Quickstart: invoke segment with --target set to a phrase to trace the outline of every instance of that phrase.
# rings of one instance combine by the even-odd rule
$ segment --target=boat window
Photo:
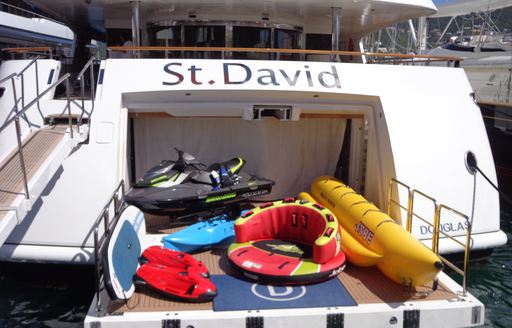
[[[114,46],[132,46],[133,44],[131,40],[132,36],[131,29],[122,29],[112,28],[107,30],[106,39],[107,47]],[[111,58],[128,58],[132,57],[132,52],[114,51],[110,51],[109,56]]]
[[[329,34],[318,34],[308,33],[306,36],[306,49],[319,50],[331,50],[332,46],[332,36]]]
[[[157,26],[159,27],[150,28],[148,35],[150,43],[155,46],[163,46],[167,47],[176,46],[181,46],[181,26],[177,26],[165,27]],[[181,58],[181,51],[163,51],[161,52],[156,52],[151,56],[159,58]]]
[[[252,27],[238,26],[233,26],[233,47],[246,48],[271,48],[271,29],[269,28]],[[236,59],[262,59],[260,60],[270,59],[270,54],[266,53],[249,53],[236,52],[232,55]]]
[[[301,32],[292,30],[276,29],[274,31],[274,48],[287,49],[302,49],[301,35],[302,36]],[[299,60],[300,58],[299,54],[288,54],[284,53],[280,55],[280,59],[285,60]]]
[[[317,34],[308,33],[306,36],[306,49],[317,50],[332,50],[332,36],[329,34]],[[330,61],[330,55],[311,54],[307,54],[307,60],[318,61]]]
[[[205,47],[225,47],[225,26],[185,26],[184,41],[184,46]],[[221,54],[218,52],[192,52],[186,54],[188,58],[221,58]]]

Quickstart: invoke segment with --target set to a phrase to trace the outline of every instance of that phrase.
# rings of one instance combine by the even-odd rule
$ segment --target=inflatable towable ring
[[[341,230],[337,220],[331,211],[319,204],[293,198],[288,198],[280,201],[266,203],[246,213],[237,219],[234,226],[236,241],[228,248],[228,257],[231,262],[242,271],[245,276],[254,280],[275,284],[301,284],[317,282],[336,276],[345,266],[345,255],[341,250]]]

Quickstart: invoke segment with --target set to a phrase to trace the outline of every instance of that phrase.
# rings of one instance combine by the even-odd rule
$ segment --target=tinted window
[[[184,46],[203,47],[225,47],[225,26],[185,26],[185,35]],[[219,52],[205,53],[207,52],[197,52],[193,53],[187,54],[187,57],[202,58],[221,58],[221,53]]]
[[[271,29],[267,28],[251,27],[239,27],[235,26],[233,29],[233,47],[246,48],[271,48]],[[269,59],[271,54],[265,53],[247,53],[237,52],[233,54],[233,58],[240,59]]]
[[[292,30],[288,30],[276,29],[274,32],[274,48],[287,49],[298,49],[302,48],[301,45],[301,33],[297,31]],[[299,60],[301,55],[297,54],[289,54],[283,53],[279,55],[281,60]]]
[[[307,34],[306,37],[306,49],[319,50],[331,50],[332,48],[332,38],[330,34]]]

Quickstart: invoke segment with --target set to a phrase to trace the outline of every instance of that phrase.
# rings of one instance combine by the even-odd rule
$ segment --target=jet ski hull
[[[240,174],[240,181],[235,185],[222,188],[218,190],[213,190],[211,185],[191,182],[173,186],[168,188],[133,188],[125,197],[126,202],[139,208],[144,212],[157,215],[176,215],[178,216],[201,212],[241,202],[257,196],[270,194],[274,181],[257,178],[244,174]]]

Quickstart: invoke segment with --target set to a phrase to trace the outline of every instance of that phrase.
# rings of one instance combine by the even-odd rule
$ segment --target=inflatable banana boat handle
[[[342,248],[350,262],[359,266],[367,266],[376,265],[388,277],[395,282],[416,287],[423,285],[434,280],[444,266],[438,256],[409,233],[385,213],[352,189],[331,176],[320,176],[312,183],[311,194],[301,193],[298,197],[311,201],[316,201],[328,208],[335,214],[341,227]]]

